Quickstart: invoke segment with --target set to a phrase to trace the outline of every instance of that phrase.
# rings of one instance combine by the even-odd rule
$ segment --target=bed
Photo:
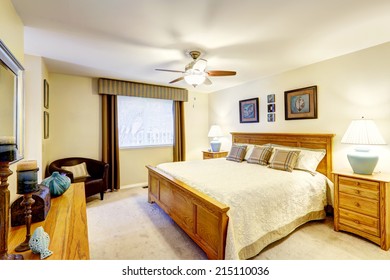
[[[255,241],[248,241],[246,237],[240,238],[241,231],[251,232],[253,228],[248,226],[248,222],[258,217],[256,213],[247,212],[244,217],[240,206],[224,194],[220,194],[212,190],[202,189],[202,176],[191,178],[186,162],[178,163],[164,164],[157,167],[147,166],[149,174],[148,183],[148,202],[157,204],[206,252],[208,259],[247,259],[257,254],[267,245],[287,235],[297,227],[311,220],[324,219],[325,213],[323,207],[328,203],[321,201],[320,194],[311,194],[316,200],[314,208],[303,213],[297,213],[297,217],[290,218],[285,214],[291,212],[284,209],[276,213],[283,221],[281,227],[278,223],[275,228],[270,227],[266,233],[255,237]],[[315,171],[323,175],[314,176],[305,172],[294,172],[303,178],[318,177],[322,176],[330,184],[332,165],[332,134],[265,133],[252,133],[232,132],[232,143],[256,145],[272,144],[293,147],[316,149],[324,149],[326,153]],[[240,168],[246,171],[245,162],[236,165],[223,159],[208,160],[191,162],[190,168],[197,166],[206,165],[206,169],[213,171],[211,164],[217,163],[222,165],[222,169],[231,168]],[[232,189],[233,196],[241,196],[228,184],[235,184],[230,179],[224,184],[223,179],[226,175],[218,175],[219,171],[215,171],[213,179],[215,185],[226,185],[226,189]],[[266,177],[273,178],[280,177],[275,173],[268,173]],[[261,204],[250,200],[249,205],[256,205]],[[264,172],[273,172],[269,168],[263,167]],[[178,170],[186,171],[187,167],[187,175],[182,175]],[[263,224],[268,226],[268,221],[264,222],[260,217]],[[238,224],[246,220],[247,224]],[[265,210],[260,205],[260,212]],[[240,188],[239,183],[235,189]],[[257,193],[251,197],[257,197]],[[310,179],[299,179],[305,181]],[[254,231],[255,235],[260,233]]]

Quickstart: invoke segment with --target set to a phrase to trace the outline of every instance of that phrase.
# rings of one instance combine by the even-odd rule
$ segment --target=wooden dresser
[[[88,234],[84,185],[83,183],[74,183],[69,188],[62,196],[51,199],[51,208],[45,220],[41,222],[31,224],[31,233],[32,235],[36,227],[42,226],[50,237],[50,242],[49,249],[54,253],[44,260],[84,260],[89,259],[89,251]],[[8,254],[22,254],[25,260],[40,259],[39,254],[33,254],[31,250],[20,253],[14,251],[15,247],[25,240],[26,234],[26,227],[24,226],[11,227],[9,233]]]
[[[390,174],[359,175],[348,171],[333,172],[335,192],[334,197],[334,229],[353,233],[368,239],[377,244],[384,250],[388,250],[390,246]]]

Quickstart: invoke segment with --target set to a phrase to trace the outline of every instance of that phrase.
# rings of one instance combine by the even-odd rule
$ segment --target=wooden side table
[[[228,155],[228,151],[210,152],[212,151],[202,151],[203,153],[203,159],[208,159],[219,158],[226,157]]]
[[[368,239],[377,244],[384,250],[390,249],[390,174],[386,174],[382,173],[370,175],[362,175],[347,171],[333,172],[334,180],[334,229],[353,233]]]

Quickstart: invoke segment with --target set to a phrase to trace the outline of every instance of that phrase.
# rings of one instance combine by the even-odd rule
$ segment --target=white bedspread
[[[281,171],[258,165],[245,162],[240,163],[229,161],[223,158],[170,163],[159,164],[158,168],[196,189],[205,193],[230,207],[228,212],[229,220],[225,252],[225,259],[247,259],[256,255],[269,244],[287,235],[297,227],[310,220],[321,219],[325,217],[324,207],[327,201],[326,194],[327,185],[332,184],[324,175],[318,174],[314,176],[306,172],[295,170],[291,172]]]

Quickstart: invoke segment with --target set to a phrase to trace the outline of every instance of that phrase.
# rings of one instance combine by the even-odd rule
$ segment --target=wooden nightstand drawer
[[[340,193],[339,196],[339,207],[342,208],[348,209],[363,214],[371,216],[377,218],[379,218],[379,202],[375,200],[361,198],[356,196],[350,195],[344,193]]]
[[[215,152],[203,151],[203,159],[208,159],[219,158],[226,157],[228,154],[228,152],[226,151]]]
[[[379,200],[379,184],[380,183],[371,181],[355,179],[340,176],[339,179],[339,191],[344,193],[356,195],[362,197]]]
[[[339,184],[339,191],[343,193],[344,193],[361,197],[370,199],[377,200],[379,199],[379,190],[370,190],[358,187],[352,187],[348,185]]]
[[[379,226],[379,219],[356,213],[348,210],[342,209],[340,209],[339,215],[340,213],[339,223],[356,229],[373,235],[375,236],[379,236],[380,235]]]

